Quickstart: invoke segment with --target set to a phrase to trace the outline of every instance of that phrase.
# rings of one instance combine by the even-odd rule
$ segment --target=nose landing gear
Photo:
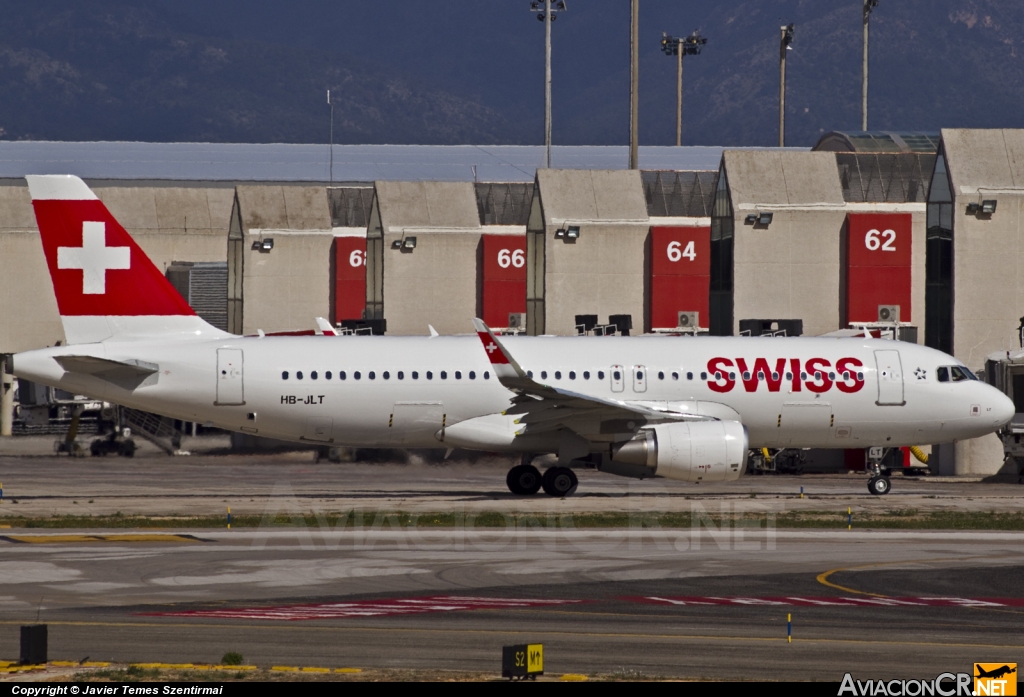
[[[868,449],[867,454],[868,461],[867,466],[871,473],[871,477],[868,483],[868,491],[873,495],[879,496],[887,494],[891,489],[891,483],[888,476],[883,476],[881,464],[885,454],[885,448],[875,446]]]
[[[891,483],[887,477],[879,475],[876,475],[871,477],[868,483],[868,490],[871,494],[880,496],[888,493],[891,488]]]

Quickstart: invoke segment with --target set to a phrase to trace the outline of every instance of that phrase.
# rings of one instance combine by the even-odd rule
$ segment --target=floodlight
[[[977,215],[980,208],[980,204],[976,202],[972,202],[967,204],[966,210],[967,215]]]
[[[758,217],[756,213],[751,213],[746,216],[745,221],[746,224],[752,225],[756,224]]]
[[[411,251],[416,248],[417,244],[417,238],[413,236],[405,237],[402,241],[402,249]]]
[[[274,245],[273,238],[265,238],[265,239],[254,241],[251,247],[252,251],[258,251],[261,253],[268,253],[273,249]]]
[[[766,226],[770,225],[773,219],[773,213],[768,211],[764,212],[759,212],[757,222],[760,225]]]
[[[792,50],[791,45],[794,39],[794,24],[792,23],[783,27],[782,45],[788,50]]]
[[[984,215],[991,215],[995,212],[997,205],[997,200],[983,200],[980,209],[980,213]]]
[[[571,240],[575,240],[579,238],[580,234],[580,226],[569,226],[566,230],[565,234],[565,238]]]
[[[392,242],[391,247],[393,249],[401,249],[402,247],[402,240],[398,239],[397,239]]]

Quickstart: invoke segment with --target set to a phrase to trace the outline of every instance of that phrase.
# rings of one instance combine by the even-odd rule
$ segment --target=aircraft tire
[[[512,493],[518,495],[531,495],[535,494],[540,490],[542,483],[542,477],[540,471],[532,465],[527,464],[514,467],[509,471],[506,480],[507,486]]]
[[[545,472],[541,482],[545,493],[550,496],[562,498],[574,494],[578,486],[578,479],[572,469],[565,467],[552,467]]]
[[[868,490],[873,495],[879,496],[887,494],[891,489],[891,484],[888,478],[881,476],[871,477],[868,483]]]

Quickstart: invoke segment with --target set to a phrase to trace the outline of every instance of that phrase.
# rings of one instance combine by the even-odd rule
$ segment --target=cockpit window
[[[937,378],[939,382],[958,382],[962,381],[979,380],[968,368],[961,366],[944,366],[937,369]]]
[[[977,378],[968,368],[961,366],[951,366],[950,369],[952,381],[956,382],[966,380],[977,380]]]

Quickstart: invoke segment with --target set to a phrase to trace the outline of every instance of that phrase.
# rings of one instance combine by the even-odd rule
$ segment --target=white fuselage
[[[15,355],[14,374],[44,384],[184,420],[281,439],[363,447],[445,447],[444,430],[471,419],[499,414],[508,407],[513,394],[498,382],[477,335],[432,337],[224,337],[208,340],[115,341],[50,348]],[[740,420],[748,430],[750,447],[854,448],[947,442],[989,434],[1010,420],[1013,404],[998,390],[975,380],[939,382],[936,371],[942,366],[963,365],[946,354],[913,344],[883,340],[842,338],[576,337],[505,337],[504,344],[537,382],[601,399],[644,404]],[[158,373],[137,385],[62,370],[53,357],[90,355],[117,361],[142,361],[159,367]],[[533,450],[537,444],[521,444],[480,442],[481,450]]]

